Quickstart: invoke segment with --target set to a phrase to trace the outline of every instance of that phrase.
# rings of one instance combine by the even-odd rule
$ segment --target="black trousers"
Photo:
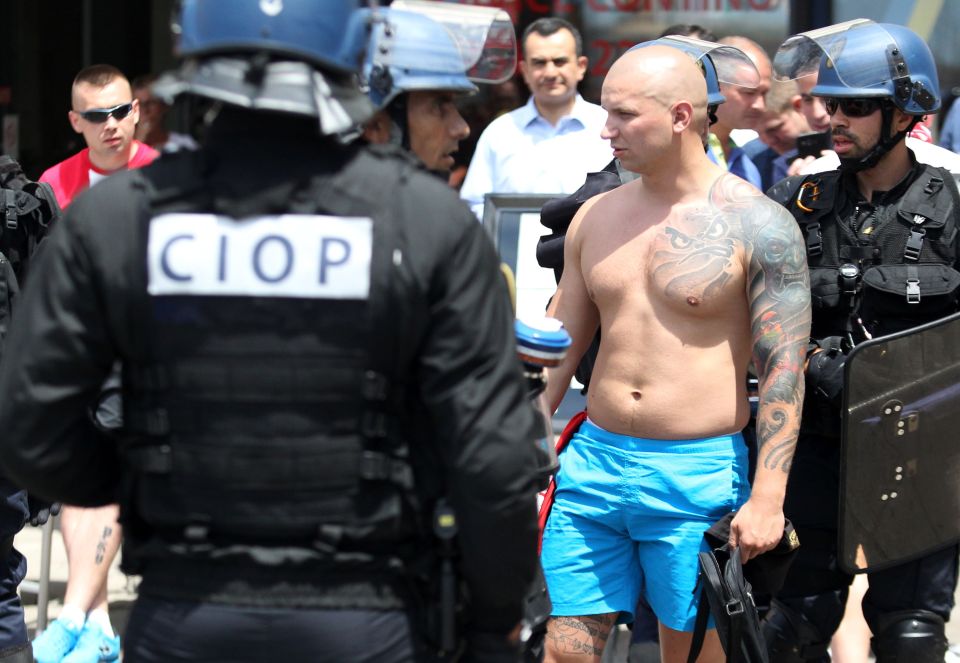
[[[406,613],[398,611],[251,608],[208,603],[197,603],[140,597],[133,608],[125,635],[124,663],[246,663],[283,661],[287,663],[336,663],[351,662],[405,663],[417,661],[410,621]]]
[[[842,617],[851,576],[841,570],[838,563],[837,536],[840,443],[838,439],[801,434],[790,475],[784,514],[795,524],[801,545],[778,598],[793,599],[792,605],[802,604],[805,615],[827,635],[832,634]],[[958,546],[953,545],[920,558],[882,571],[868,574],[869,588],[863,602],[864,617],[875,634],[882,615],[905,610],[929,610],[948,620],[953,606],[958,574]]]
[[[12,546],[13,537],[22,529],[28,518],[29,510],[26,493],[4,478],[0,477],[0,541],[5,555],[0,561],[0,650],[27,643],[28,641],[23,609],[17,590],[26,573],[26,558]]]

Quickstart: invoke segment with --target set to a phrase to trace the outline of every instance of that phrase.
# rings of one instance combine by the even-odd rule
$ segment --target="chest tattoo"
[[[662,287],[668,296],[685,299],[692,307],[707,302],[732,279],[736,246],[729,222],[719,210],[699,209],[685,215],[675,223],[667,226],[657,239],[651,267],[655,281]]]

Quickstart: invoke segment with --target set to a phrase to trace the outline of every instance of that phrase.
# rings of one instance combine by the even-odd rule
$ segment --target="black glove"
[[[807,389],[826,401],[836,406],[840,405],[844,382],[844,368],[846,357],[839,344],[829,343],[830,339],[826,339],[820,344],[820,349],[809,356],[807,370]]]
[[[29,524],[35,527],[44,525],[50,517],[58,515],[61,509],[61,503],[57,502],[50,503],[28,494]]]
[[[466,635],[466,648],[462,658],[460,659],[461,663],[519,663],[521,659],[521,644],[509,642],[507,634],[482,633],[473,632]]]

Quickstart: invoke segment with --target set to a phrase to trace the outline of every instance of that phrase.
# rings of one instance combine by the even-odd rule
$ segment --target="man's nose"
[[[819,118],[828,117],[828,115],[825,104],[823,103],[822,99],[814,97],[813,106],[815,117]]]
[[[470,134],[470,127],[459,112],[456,110],[450,124],[450,134],[459,141],[466,139]]]

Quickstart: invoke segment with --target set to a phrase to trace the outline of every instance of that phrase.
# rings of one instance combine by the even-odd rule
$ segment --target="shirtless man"
[[[804,245],[795,222],[753,187],[709,161],[699,135],[707,119],[704,77],[687,55],[671,47],[653,46],[628,52],[614,64],[604,82],[601,101],[609,116],[602,136],[611,140],[615,158],[641,178],[587,201],[572,222],[565,243],[565,269],[549,312],[567,327],[575,342],[564,363],[550,376],[548,397],[556,407],[580,358],[600,324],[603,336],[588,398],[589,417],[562,455],[555,502],[544,535],[542,560],[554,608],[547,635],[547,662],[599,661],[612,625],[629,621],[641,591],[660,620],[661,656],[667,662],[687,660],[696,610],[697,556],[705,529],[728,512],[739,508],[730,533],[746,560],[775,546],[783,532],[782,499],[798,430],[803,391],[802,368],[809,333],[810,303]],[[761,382],[758,421],[759,456],[752,494],[748,482],[746,448],[739,433],[749,418],[745,376],[751,363]],[[716,631],[710,631],[699,661],[724,659]]]

